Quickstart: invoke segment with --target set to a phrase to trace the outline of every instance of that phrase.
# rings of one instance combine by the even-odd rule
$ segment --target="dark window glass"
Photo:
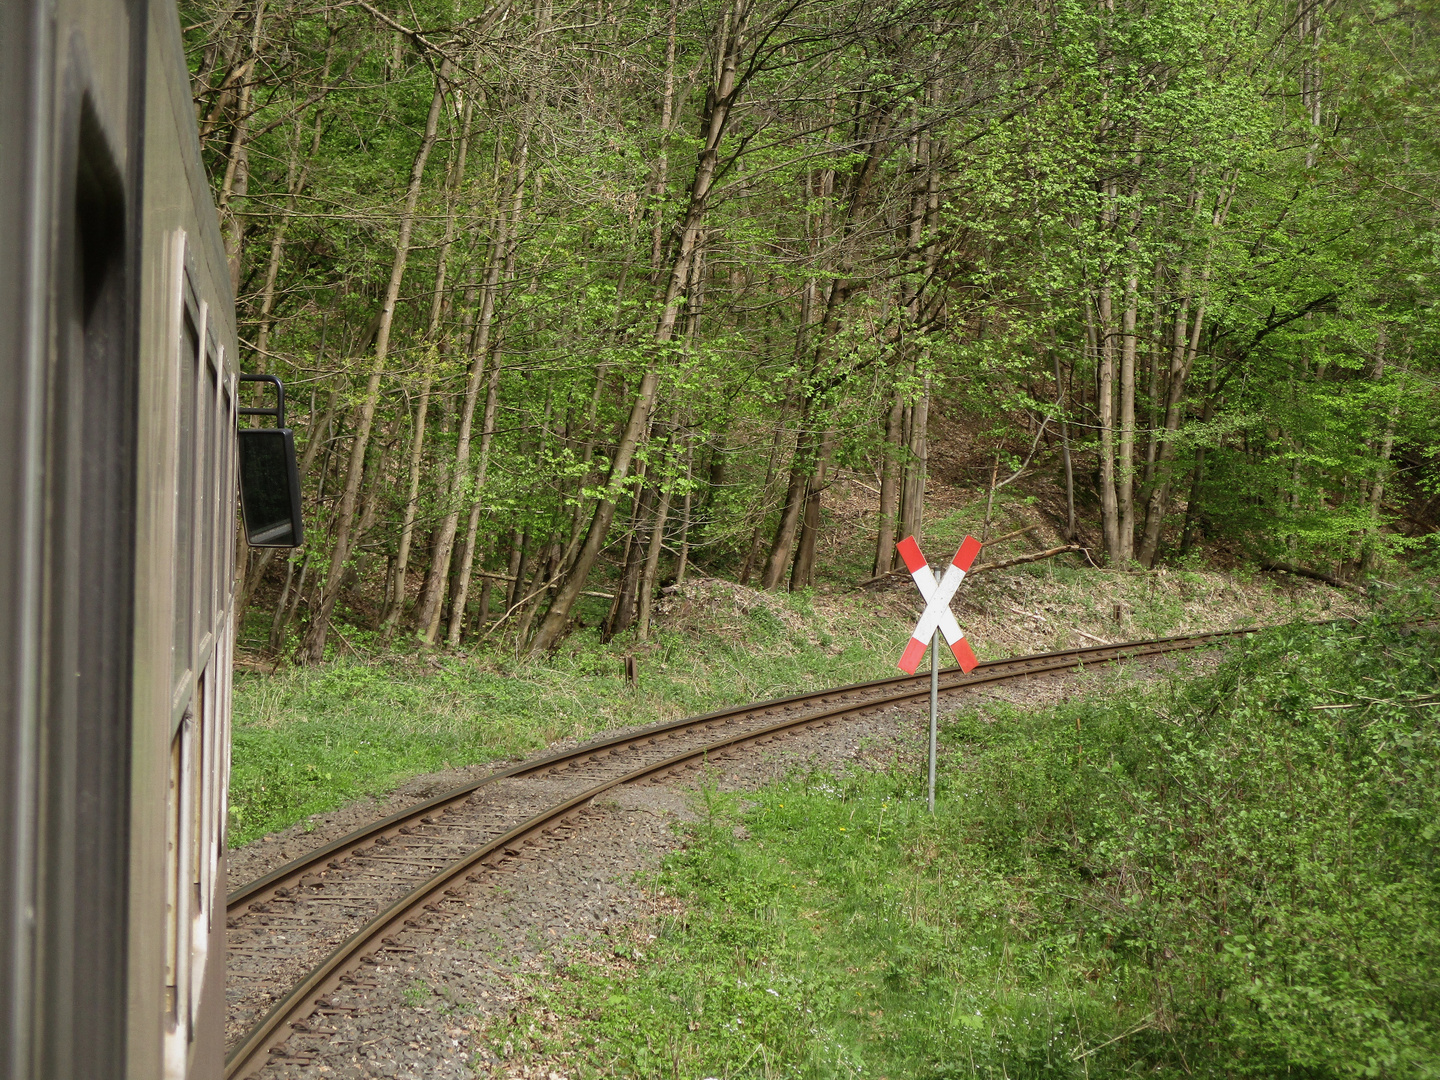
[[[219,441],[220,452],[219,497],[220,514],[218,567],[221,595],[216,599],[223,611],[228,611],[233,580],[233,562],[235,522],[235,497],[237,493],[237,481],[234,465],[234,442],[228,438]],[[222,386],[222,401],[219,421],[227,431],[234,429],[236,420],[232,410],[233,405],[230,388],[227,384]]]
[[[199,355],[199,334],[187,310],[183,320],[178,393],[177,478],[175,511],[173,660],[172,678],[177,682],[192,663],[194,595],[193,568],[195,542],[194,529],[196,493],[196,378]]]
[[[202,632],[212,628],[216,607],[215,596],[217,548],[216,539],[218,508],[216,467],[217,463],[216,442],[216,412],[218,404],[218,379],[211,354],[205,365],[206,376],[201,407],[200,459],[203,463],[203,478],[196,507],[196,517],[201,534],[198,549],[200,553],[198,615]]]

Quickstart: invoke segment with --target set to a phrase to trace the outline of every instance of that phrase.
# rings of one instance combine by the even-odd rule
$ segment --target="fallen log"
[[[1283,572],[1323,582],[1337,588],[1344,589],[1362,591],[1360,586],[1353,582],[1349,582],[1320,571],[1297,565],[1278,561],[1267,560],[1261,562],[1261,570],[1269,572]]]
[[[984,542],[984,546],[989,547],[993,547],[999,544],[1007,541],[1038,530],[1041,526],[1038,524],[1033,524],[988,540]]]
[[[909,574],[904,566],[872,576],[857,583],[854,587],[858,589],[871,585],[898,574]]]
[[[969,572],[971,576],[980,572],[991,571],[1012,566],[1036,562],[1065,553],[1085,550],[1082,544],[1068,544],[1038,552],[1003,560],[999,560],[972,566]]]
[[[472,575],[479,577],[483,577],[501,581],[511,582],[517,579],[512,575],[491,571],[475,570]],[[614,594],[597,591],[583,591],[580,595],[614,600]],[[556,587],[558,581],[549,581],[542,587],[548,590]]]
[[[1085,551],[1084,546],[1079,544],[1070,544],[1008,559],[974,565],[968,572],[969,575],[1038,561],[1068,552]],[[854,588],[863,588],[895,575],[909,573],[903,566],[865,579],[856,584]]]

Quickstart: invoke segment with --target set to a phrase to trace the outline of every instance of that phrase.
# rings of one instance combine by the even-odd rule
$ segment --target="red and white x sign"
[[[949,607],[950,601],[981,548],[981,542],[968,534],[938,583],[912,535],[899,543],[897,548],[927,604],[898,664],[907,674],[914,674],[937,627],[945,637],[962,671],[967,674],[977,666],[978,661],[965,638]]]

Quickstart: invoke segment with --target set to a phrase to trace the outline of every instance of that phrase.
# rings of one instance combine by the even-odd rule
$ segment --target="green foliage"
[[[182,3],[204,154],[234,251],[243,367],[286,377],[300,444],[318,451],[303,483],[311,550],[291,563],[306,588],[350,574],[336,613],[352,636],[380,627],[406,513],[415,511],[411,570],[431,573],[429,537],[446,517],[478,506],[476,566],[508,574],[515,540],[526,546],[528,573],[566,552],[606,492],[620,502],[595,575],[610,585],[629,540],[645,539],[657,500],[640,502],[647,485],[672,497],[659,578],[674,574],[683,528],[689,561],[717,574],[764,562],[788,490],[829,454],[819,493],[831,510],[836,478],[878,489],[884,468],[915,480],[945,438],[948,482],[982,487],[989,462],[1059,473],[1057,428],[1065,422],[1085,540],[1093,542],[1103,441],[1136,437],[1117,473],[1134,482],[1139,532],[1153,502],[1162,559],[1191,558],[1201,540],[1228,555],[1314,564],[1346,576],[1375,571],[1413,546],[1405,503],[1440,489],[1436,383],[1440,149],[1440,24],[1434,0],[1385,5],[1176,0],[1045,5],[824,0],[751,4],[743,70],[702,221],[699,261],[677,297],[679,331],[663,345],[654,340],[696,174],[730,0],[646,0],[553,26],[549,7],[502,2],[486,17],[428,0],[378,16],[374,5]],[[445,72],[437,141],[424,166],[367,450],[349,566],[328,566],[352,439],[363,424],[374,345],[412,170],[440,73]],[[630,476],[612,483],[608,472],[644,372],[659,374],[656,404]],[[494,430],[472,423],[469,474],[453,472],[471,372],[497,381]],[[1134,428],[1097,401],[1100,365],[1132,349]],[[825,539],[874,538],[878,506],[851,493],[847,518],[821,517]],[[914,433],[885,448],[890,411],[928,398],[931,447]],[[856,579],[859,559],[830,559],[823,541],[815,582]],[[267,606],[283,586],[277,561],[253,595]],[[424,442],[417,449],[419,396],[430,390]],[[418,497],[410,503],[410,458],[418,449]],[[270,647],[265,625],[243,645]]]
[[[1440,818],[1440,636],[1386,619],[1355,625],[1291,628],[1247,638],[1214,674],[1149,693],[1113,693],[1035,713],[991,706],[948,723],[937,815],[925,814],[919,772],[910,766],[872,774],[798,776],[744,801],[706,789],[701,819],[653,887],[684,902],[683,914],[640,926],[613,961],[572,964],[537,1000],[561,1018],[527,1049],[565,1062],[575,1075],[1104,1077],[1143,1073],[1243,1077],[1435,1077],[1440,1056],[1440,877],[1436,825]]]
[[[238,671],[235,680],[229,841],[234,847],[362,796],[383,794],[413,775],[532,756],[559,740],[587,737],[607,729],[699,714],[730,705],[892,675],[892,629],[855,606],[844,605],[824,619],[814,619],[808,598],[798,595],[751,607],[741,627],[702,626],[684,634],[667,630],[638,652],[639,687],[624,682],[623,655],[636,651],[633,641],[601,646],[596,630],[574,633],[564,654],[539,662],[516,660],[508,650],[447,658],[394,655],[363,661],[349,657],[320,666],[266,674]]]
[[[949,734],[978,748],[980,784],[958,790],[968,814],[986,820],[989,850],[1007,874],[1041,873],[1053,892],[1037,896],[1039,936],[1068,933],[1103,941],[1108,961],[1137,979],[1149,997],[1152,1027],[1129,1041],[1164,1059],[1167,1041],[1192,1064],[1211,1059],[1233,1074],[1269,1075],[1295,1068],[1309,1075],[1426,1076],[1440,1057],[1433,1021],[1440,990],[1431,973],[1440,947],[1440,892],[1436,891],[1437,669],[1437,637],[1376,623],[1363,627],[1299,628],[1256,637],[1215,676],[1155,699],[1073,709],[1032,720],[1014,715],[992,724],[973,718]],[[1012,766],[998,776],[985,762]]]

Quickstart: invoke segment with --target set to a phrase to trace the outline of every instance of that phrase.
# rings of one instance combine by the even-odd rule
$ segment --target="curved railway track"
[[[432,931],[429,914],[464,881],[479,881],[478,871],[524,858],[526,848],[565,836],[565,821],[612,787],[692,770],[745,744],[758,745],[813,726],[925,701],[929,692],[929,674],[879,680],[728,709],[611,736],[515,765],[386,817],[272,871],[231,893],[227,899],[229,1042],[225,1076],[229,1080],[256,1074],[313,1012],[328,1009],[327,996],[381,952],[415,950],[400,937]],[[982,663],[967,677],[954,667],[940,672],[940,693],[953,693],[1007,680],[1069,671],[1084,665],[1143,658],[1192,649],[1254,632],[1237,630],[1082,648]]]

